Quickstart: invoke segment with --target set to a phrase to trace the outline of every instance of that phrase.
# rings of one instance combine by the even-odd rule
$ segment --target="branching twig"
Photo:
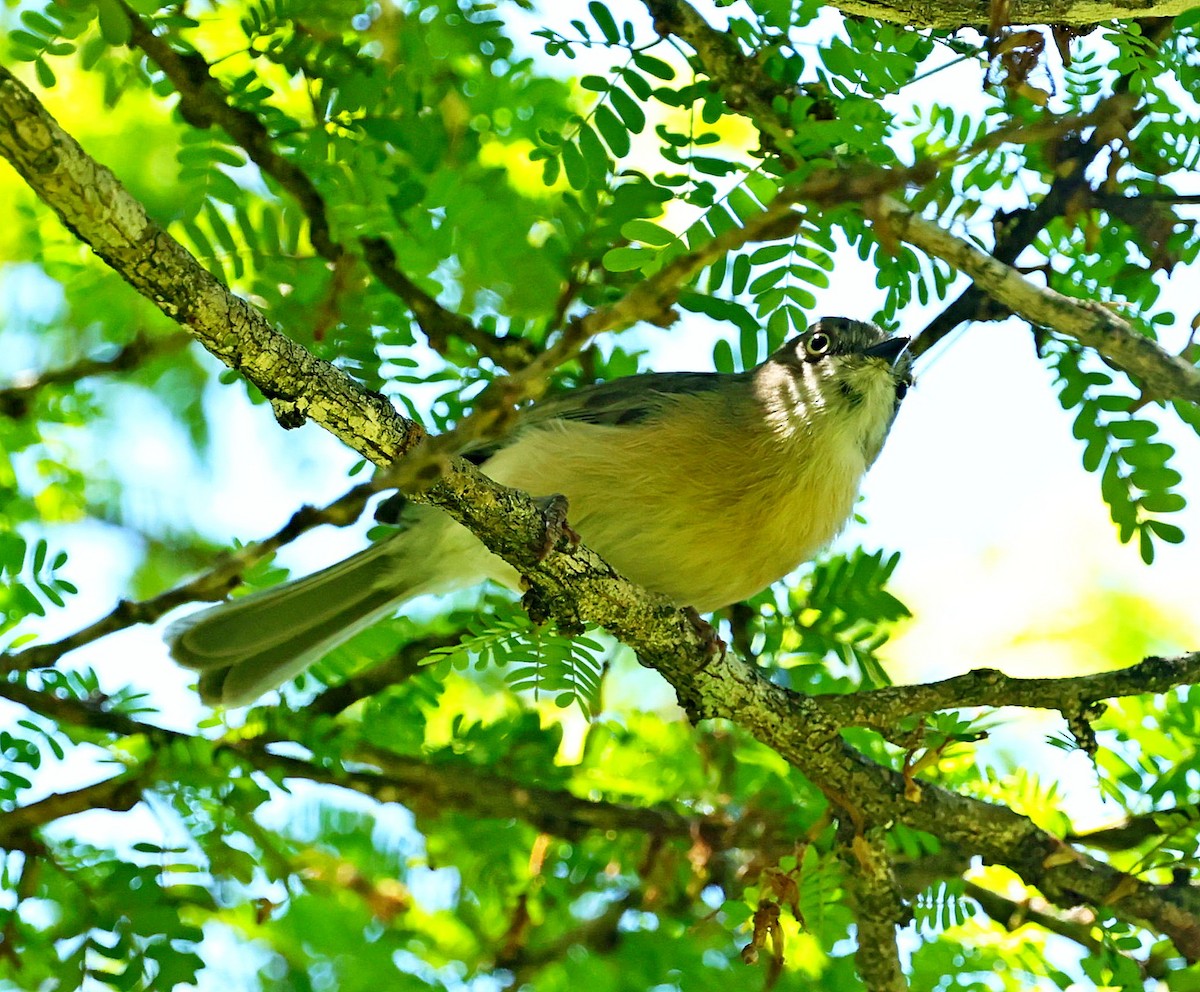
[[[901,964],[896,935],[897,927],[908,922],[912,913],[900,896],[886,844],[881,836],[871,838],[857,832],[851,837],[844,838],[838,852],[843,866],[850,905],[855,916],[857,931],[857,948],[855,958],[860,976],[869,992],[907,992],[909,987]]]
[[[1150,657],[1127,668],[1081,676],[1058,678],[1013,678],[995,669],[978,669],[934,683],[889,687],[848,695],[815,697],[824,715],[843,726],[868,726],[880,729],[892,728],[906,716],[974,706],[1013,706],[1057,710],[1074,713],[1104,699],[1167,691],[1178,686],[1200,683],[1200,651],[1173,658]]]
[[[358,485],[321,509],[305,506],[296,511],[284,526],[269,537],[226,554],[213,568],[198,577],[149,599],[137,602],[122,600],[109,614],[92,624],[56,642],[33,646],[14,654],[0,654],[0,673],[51,667],[64,655],[111,633],[139,624],[153,623],[178,606],[194,601],[223,599],[238,583],[246,570],[309,530],[321,525],[347,526],[357,520],[370,497],[385,487],[385,478],[380,476],[370,482]]]
[[[72,383],[89,377],[129,371],[154,358],[182,348],[191,341],[191,336],[184,333],[172,333],[167,335],[153,336],[139,334],[109,359],[85,359],[62,368],[17,377],[13,384],[0,389],[0,416],[15,418],[26,415],[31,401],[37,393],[48,386]]]
[[[489,481],[465,465],[458,465],[422,497],[448,511],[527,577],[536,611],[567,624],[597,623],[624,641],[671,682],[691,719],[729,718],[775,750],[841,805],[850,802],[865,825],[904,823],[975,851],[990,862],[1005,863],[1061,906],[1087,901],[1164,932],[1189,959],[1200,959],[1200,894],[1185,888],[1147,884],[1074,850],[1012,810],[959,795],[930,784],[922,786],[919,802],[906,796],[900,773],[871,761],[850,746],[818,703],[776,685],[723,649],[706,623],[621,579],[591,551],[548,538],[546,517],[537,502]],[[151,224],[139,204],[52,122],[25,88],[0,69],[0,148],[44,199],[137,288],[190,327],[222,359],[245,372],[286,410],[313,418],[383,465],[410,448],[419,433],[387,404],[355,386],[343,375],[275,334],[257,312],[222,289],[176,242]],[[96,211],[95,203],[110,205],[111,212]]]
[[[1149,841],[1175,835],[1186,825],[1193,834],[1200,828],[1200,807],[1191,804],[1139,814],[1129,815],[1118,822],[1086,831],[1069,834],[1067,839],[1073,843],[1112,852],[1132,850]]]
[[[1158,397],[1176,398],[1200,404],[1200,368],[1168,352],[1150,338],[1141,334],[1103,304],[1069,297],[1047,288],[1035,285],[1010,266],[923,217],[907,205],[884,195],[871,208],[871,213],[895,235],[970,276],[983,291],[1031,323],[1071,337],[1102,354],[1110,362],[1138,380],[1144,389]]]
[[[131,28],[130,45],[140,49],[159,66],[180,95],[180,113],[197,128],[221,127],[248,155],[263,172],[272,177],[292,195],[309,221],[309,238],[320,256],[336,264],[346,255],[346,248],[332,237],[324,199],[305,172],[274,149],[271,136],[255,114],[233,106],[222,83],[212,73],[209,64],[195,51],[186,54],[173,48],[162,38],[151,31],[132,8],[121,4]],[[360,241],[364,259],[378,280],[408,305],[433,348],[444,353],[454,338],[466,343],[505,368],[526,363],[532,356],[530,343],[516,338],[500,338],[483,331],[462,315],[446,309],[398,268],[393,250],[381,238],[364,238]]]
[[[701,834],[713,837],[729,828],[719,817],[687,818],[666,806],[642,807],[580,798],[565,790],[530,786],[463,762],[422,761],[363,745],[354,751],[355,772],[273,753],[269,741],[234,736],[220,743],[258,768],[279,777],[300,778],[347,788],[383,802],[398,802],[422,816],[436,818],[452,810],[483,818],[518,819],[543,832],[574,839],[591,830],[618,830],[689,839]],[[107,708],[102,701],[67,698],[11,682],[0,681],[0,695],[50,719],[124,737],[143,736],[157,744],[191,740],[192,735],[153,725]],[[19,810],[0,818],[0,834],[31,828],[88,808],[84,800],[88,789],[95,789],[96,804],[126,802],[129,809],[152,780],[143,773],[119,776],[72,793],[51,797],[24,808],[38,811],[30,815]]]
[[[889,223],[891,232],[970,276],[983,291],[1029,321],[1076,338],[1140,381],[1154,396],[1200,402],[1200,369],[1169,353],[1101,306],[1077,300],[1035,286],[1002,261],[983,252],[886,195],[858,198],[876,220]],[[743,55],[733,36],[715,29],[685,0],[643,0],[661,34],[674,34],[694,49],[707,75],[720,85],[730,107],[747,110],[753,124],[785,155],[790,144],[789,122],[781,121],[771,99],[789,96],[784,85],[767,76],[759,63]],[[812,198],[816,202],[828,205],[850,202],[850,197]],[[1128,99],[1120,93],[1112,98],[1114,106]],[[879,169],[881,175],[893,170]]]

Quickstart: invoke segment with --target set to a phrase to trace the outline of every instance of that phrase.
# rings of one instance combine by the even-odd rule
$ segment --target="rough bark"
[[[1081,26],[1096,25],[1124,19],[1173,16],[1197,6],[1195,0],[1123,0],[1119,2],[1099,2],[1095,0],[1011,0],[1006,5],[1006,21],[1013,25],[1042,24]],[[831,5],[848,15],[867,17],[910,26],[949,29],[967,27],[986,28],[990,22],[992,4],[987,0],[955,0],[949,3],[929,0],[835,0]]]

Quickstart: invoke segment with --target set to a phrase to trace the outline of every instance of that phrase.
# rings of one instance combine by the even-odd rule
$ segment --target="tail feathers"
[[[199,692],[206,703],[236,706],[248,704],[263,693],[286,682],[324,654],[388,612],[398,602],[420,591],[406,577],[395,556],[377,545],[314,575],[204,610],[178,620],[165,632],[172,657],[181,665],[201,672]]]

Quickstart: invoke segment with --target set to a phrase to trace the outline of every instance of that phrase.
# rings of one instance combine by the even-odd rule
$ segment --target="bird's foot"
[[[701,640],[705,656],[698,669],[702,671],[716,658],[723,658],[727,650],[727,645],[718,634],[716,628],[706,620],[693,607],[686,607],[682,610]]]
[[[548,496],[535,497],[535,501],[541,512],[545,528],[543,545],[538,556],[540,561],[557,549],[577,546],[580,542],[580,536],[567,522],[568,499],[559,493]]]

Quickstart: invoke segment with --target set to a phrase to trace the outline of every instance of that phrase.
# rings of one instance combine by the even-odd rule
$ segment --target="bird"
[[[841,531],[852,512],[864,474],[877,458],[913,378],[907,337],[888,335],[872,322],[823,316],[748,371],[644,373],[579,388],[528,407],[499,441],[462,452],[490,478],[538,497],[566,496],[570,528],[623,576],[681,606],[706,614],[754,595],[815,556]],[[481,544],[470,531],[436,508],[406,501],[393,534],[325,570],[188,615],[170,625],[164,636],[174,661],[199,673],[200,698],[210,705],[241,706],[282,685],[345,640],[417,596],[464,588],[489,579],[517,590],[522,576]]]

